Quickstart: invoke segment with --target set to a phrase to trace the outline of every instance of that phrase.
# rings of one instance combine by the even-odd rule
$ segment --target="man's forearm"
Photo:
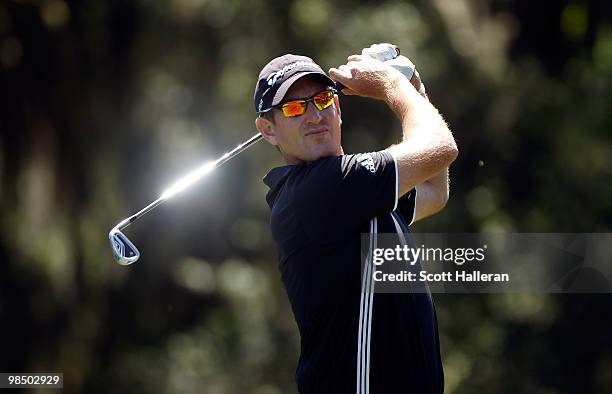
[[[403,134],[402,143],[388,148],[396,159],[400,168],[398,185],[400,195],[405,194],[413,187],[435,177],[450,165],[457,155],[457,147],[453,137],[444,120],[435,107],[418,93],[405,77],[396,82],[394,91],[389,94],[387,102],[389,106],[396,114],[402,123]]]
[[[425,129],[429,130],[429,134],[443,133],[442,137],[445,139],[450,135],[447,125],[438,111],[424,96],[422,96],[406,78],[401,78],[393,84],[392,90],[388,95],[386,102],[396,115],[402,124],[403,136],[403,141],[415,137],[415,132]]]

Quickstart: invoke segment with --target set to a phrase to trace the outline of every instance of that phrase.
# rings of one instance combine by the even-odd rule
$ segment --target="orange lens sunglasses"
[[[310,98],[298,99],[288,101],[280,104],[274,107],[280,109],[285,117],[295,117],[303,115],[307,111],[308,102],[312,102],[317,109],[321,111],[329,107],[333,102],[334,96],[337,91],[332,88],[317,93]]]

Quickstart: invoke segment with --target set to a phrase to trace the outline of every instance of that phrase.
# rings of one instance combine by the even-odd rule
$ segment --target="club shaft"
[[[245,150],[258,141],[263,137],[259,132],[252,137],[236,147],[231,151],[226,153],[221,157],[215,161],[211,169],[211,171],[228,161],[240,153]]]
[[[213,162],[210,171],[212,171],[251,146],[262,138],[262,134],[258,133],[242,143]],[[156,207],[170,198],[164,198],[163,195],[136,213],[124,219],[115,226],[116,229],[122,230]]]

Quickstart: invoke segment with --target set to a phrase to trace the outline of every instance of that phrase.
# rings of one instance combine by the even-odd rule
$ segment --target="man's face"
[[[313,161],[323,157],[343,155],[341,144],[341,116],[338,97],[336,96],[332,105],[325,109],[320,111],[314,106],[313,102],[309,102],[306,112],[300,116],[286,118],[281,110],[273,109],[274,123],[264,118],[257,118],[256,123],[257,127],[268,141],[279,148],[287,164],[296,164],[307,161]],[[323,82],[310,76],[306,76],[295,82],[284,97],[283,102],[298,99],[310,98],[317,93],[328,88]]]

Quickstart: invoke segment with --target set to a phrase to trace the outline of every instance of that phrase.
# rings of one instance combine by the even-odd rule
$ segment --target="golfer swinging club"
[[[346,64],[329,70],[329,77],[311,58],[289,54],[273,59],[261,70],[255,90],[256,127],[265,139],[279,150],[286,165],[272,169],[263,179],[270,189],[266,197],[271,210],[271,230],[278,249],[281,277],[288,295],[301,338],[301,351],[296,372],[299,393],[361,394],[442,393],[444,385],[435,308],[430,293],[373,294],[372,302],[364,302],[365,282],[361,276],[361,233],[409,233],[408,226],[441,210],[448,200],[448,168],[458,154],[454,139],[444,120],[433,105],[429,103],[411,62],[403,56],[407,68],[412,67],[412,81],[385,60],[396,56],[387,56],[390,44],[380,44],[364,50],[361,55],[350,55]],[[341,144],[341,108],[335,82],[343,84],[343,93],[383,100],[400,120],[403,132],[401,142],[382,151],[357,154],[345,154]]]

